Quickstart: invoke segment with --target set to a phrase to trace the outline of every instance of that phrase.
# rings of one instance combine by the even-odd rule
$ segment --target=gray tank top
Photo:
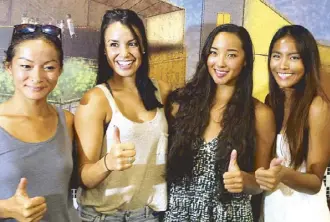
[[[57,111],[59,119],[55,135],[46,141],[38,143],[29,143],[20,141],[12,136],[0,126],[0,199],[6,199],[14,195],[18,184],[21,178],[24,177],[28,179],[27,191],[30,197],[39,196],[45,196],[47,204],[47,212],[42,221],[57,222],[64,222],[79,221],[78,217],[73,207],[72,200],[70,197],[69,185],[73,167],[72,151],[73,147],[66,125],[65,115],[62,109],[57,108]],[[16,221],[12,219],[0,219],[0,221]]]

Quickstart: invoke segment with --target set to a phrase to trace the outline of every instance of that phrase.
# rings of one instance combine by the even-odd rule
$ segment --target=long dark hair
[[[194,156],[193,145],[196,141],[196,138],[201,138],[209,122],[210,116],[210,111],[214,99],[217,86],[208,71],[207,65],[207,61],[214,39],[218,33],[223,32],[233,33],[241,40],[243,49],[245,53],[245,64],[237,80],[234,93],[227,105],[221,122],[222,130],[218,137],[219,141],[216,154],[218,173],[218,177],[222,177],[222,174],[227,171],[231,150],[236,149],[238,153],[238,162],[240,167],[244,170],[251,171],[253,167],[255,140],[255,118],[254,103],[252,95],[253,82],[252,78],[253,64],[253,47],[251,39],[245,28],[231,24],[226,24],[216,27],[210,34],[207,39],[203,48],[196,72],[193,78],[188,82],[186,86],[175,91],[169,96],[169,103],[175,103],[179,104],[179,111],[173,119],[170,119],[170,127],[169,148],[167,168],[167,177],[170,182],[179,182],[182,177],[191,177]]]
[[[104,83],[108,80],[113,76],[113,71],[108,62],[105,53],[105,32],[109,25],[113,23],[118,22],[128,27],[135,38],[135,39],[139,40],[138,43],[142,42],[143,47],[138,47],[142,56],[142,62],[136,73],[136,86],[143,103],[146,110],[151,110],[157,107],[164,107],[157,99],[155,95],[156,88],[148,76],[149,75],[148,44],[144,25],[142,21],[135,12],[128,9],[112,9],[114,10],[109,10],[104,14],[101,26],[100,41],[98,55],[98,70],[97,75],[96,84],[100,84]],[[136,32],[133,28],[136,28],[141,36],[141,41]],[[144,50],[142,53],[142,48]]]
[[[320,56],[316,41],[311,33],[305,28],[299,25],[289,25],[281,28],[276,32],[270,44],[268,58],[269,86],[270,91],[267,102],[273,110],[276,119],[277,127],[277,133],[281,132],[284,116],[284,92],[280,89],[273,76],[270,67],[271,56],[274,45],[278,40],[286,36],[290,36],[295,40],[295,44],[303,63],[305,72],[303,78],[293,87],[294,91],[288,119],[284,131],[285,136],[288,142],[291,156],[291,165],[296,169],[307,159],[308,149],[308,136],[309,132],[308,127],[308,118],[310,106],[315,96],[320,95],[326,98],[326,96],[320,85]]]

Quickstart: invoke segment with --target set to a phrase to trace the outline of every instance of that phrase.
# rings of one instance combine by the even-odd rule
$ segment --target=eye
[[[112,42],[111,44],[110,42],[110,47],[118,47],[120,45],[118,43]]]
[[[217,52],[215,51],[210,51],[210,53],[208,54],[213,55],[217,55]]]
[[[273,54],[272,53],[271,58],[278,59],[280,58],[280,55],[278,54]]]
[[[30,65],[23,65],[25,64],[19,66],[25,70],[28,70],[32,68]]]
[[[57,68],[54,66],[47,66],[43,68],[47,71],[51,71]]]
[[[292,56],[289,58],[292,60],[300,60],[300,56],[296,55]]]
[[[230,58],[236,58],[237,56],[237,55],[233,53],[231,53],[227,54],[227,57]]]
[[[131,42],[129,44],[130,47],[138,47],[138,43],[135,41]]]

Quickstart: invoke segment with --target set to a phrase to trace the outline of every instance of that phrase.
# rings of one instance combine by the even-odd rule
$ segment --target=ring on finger
[[[134,162],[133,158],[132,157],[128,157],[128,161],[127,159],[128,163],[130,163],[130,164]]]

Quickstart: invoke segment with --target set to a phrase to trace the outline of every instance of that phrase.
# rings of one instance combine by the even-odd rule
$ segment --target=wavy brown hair
[[[232,24],[226,24],[217,27],[209,35],[203,48],[196,72],[193,78],[187,83],[185,87],[178,89],[171,93],[168,100],[170,104],[165,107],[171,107],[171,104],[175,103],[179,104],[179,109],[175,117],[169,117],[169,148],[167,168],[167,178],[169,182],[179,182],[184,177],[190,178],[192,174],[193,162],[194,155],[193,146],[202,136],[209,122],[210,116],[210,110],[212,107],[217,86],[208,71],[207,65],[207,61],[215,36],[221,32],[233,33],[241,40],[243,49],[245,53],[245,60],[246,64],[243,68],[236,82],[234,93],[227,105],[221,122],[222,130],[218,136],[219,140],[216,156],[218,177],[222,178],[223,172],[226,172],[229,164],[230,154],[233,149],[236,149],[238,153],[238,163],[241,168],[246,171],[251,171],[253,168],[255,141],[255,118],[254,103],[252,95],[253,82],[252,78],[253,64],[253,47],[251,39],[245,28]],[[223,179],[220,179],[221,184]]]
[[[270,44],[268,56],[269,88],[270,92],[267,98],[267,102],[275,114],[277,129],[277,133],[280,133],[283,126],[284,112],[284,92],[279,87],[270,69],[271,56],[274,45],[278,40],[286,36],[290,36],[295,40],[295,44],[303,64],[305,72],[303,77],[294,87],[295,91],[294,91],[288,119],[284,130],[284,134],[288,142],[291,156],[291,165],[296,169],[300,167],[303,162],[307,159],[308,149],[308,138],[309,134],[308,123],[308,118],[310,106],[314,98],[318,95],[320,95],[328,100],[320,84],[320,56],[316,41],[311,33],[305,28],[299,25],[289,25],[281,28],[276,32]]]

